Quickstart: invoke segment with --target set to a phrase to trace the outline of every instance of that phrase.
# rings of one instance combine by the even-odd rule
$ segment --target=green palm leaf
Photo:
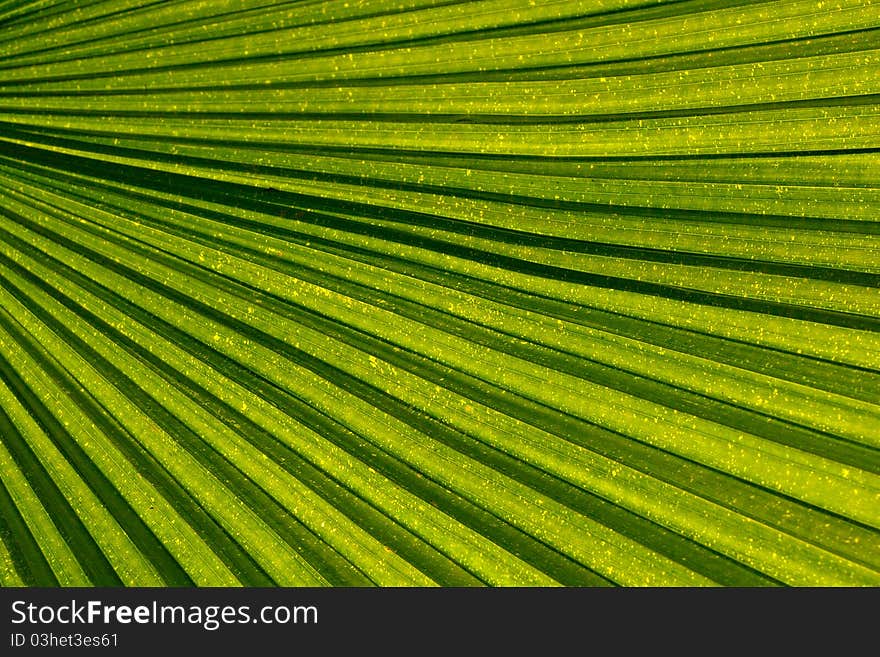
[[[880,585],[880,150],[880,3],[851,0],[750,2],[713,0],[474,1],[177,2],[6,0],[0,4],[0,578],[4,585]]]

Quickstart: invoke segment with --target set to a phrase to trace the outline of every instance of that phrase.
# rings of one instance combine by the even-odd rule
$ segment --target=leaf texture
[[[0,579],[3,585],[670,586],[878,586],[880,579],[880,3],[862,0],[566,0],[227,1],[183,2],[4,0],[0,8]]]

